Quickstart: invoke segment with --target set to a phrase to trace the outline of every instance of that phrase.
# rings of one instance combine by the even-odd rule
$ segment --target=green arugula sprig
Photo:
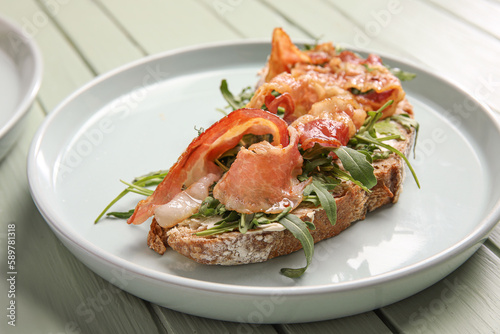
[[[303,166],[303,173],[298,179],[303,180],[310,176],[314,176],[317,185],[320,179],[322,185],[331,192],[340,182],[339,180],[351,181],[359,186],[365,191],[369,192],[372,187],[376,185],[377,181],[374,172],[371,156],[365,152],[358,151],[349,147],[330,148],[317,145],[303,152],[304,163]],[[343,169],[334,162],[330,153],[335,153],[341,162]],[[307,192],[305,200],[314,202],[315,198],[311,198]],[[325,202],[320,204],[324,207],[327,206]]]
[[[302,221],[300,218],[293,214],[288,214],[279,220],[279,223],[292,233],[294,237],[298,239],[301,243],[305,254],[306,260],[306,264],[304,267],[295,269],[296,268],[281,268],[280,273],[287,277],[292,278],[298,278],[303,275],[312,261],[314,253],[314,241],[309,229],[315,229],[315,226],[311,223]]]
[[[389,71],[401,81],[410,81],[416,78],[416,74],[411,72],[405,71],[399,68],[388,66],[390,65],[384,65]],[[366,68],[367,72],[371,72],[375,70],[374,68],[370,68],[368,64],[361,64]]]
[[[367,155],[348,147],[340,147],[334,150],[334,151],[341,161],[344,169],[348,171],[351,177],[349,179],[362,187],[366,191],[367,191],[377,184],[377,180],[374,174],[374,169],[371,163],[372,161],[367,159]]]
[[[415,154],[416,145],[418,137],[419,129],[419,124],[416,120],[411,118],[408,114],[401,114],[397,115],[394,115],[389,118],[394,120],[400,124],[406,129],[409,130],[413,127],[415,130],[415,136],[413,146],[413,152],[415,157],[416,152]]]
[[[230,91],[228,86],[227,79],[222,79],[220,86],[220,91],[223,97],[229,105],[222,109],[218,108],[216,109],[226,115],[229,113],[225,109],[232,111],[243,108],[250,100],[254,93],[253,89],[251,87],[247,87],[243,88],[241,92],[237,95],[233,95]]]
[[[291,211],[291,207],[278,214],[255,213],[253,214],[243,214],[233,211],[228,210],[217,200],[210,196],[202,202],[202,206],[197,214],[193,215],[192,218],[219,216],[222,218],[214,224],[214,226],[203,231],[194,234],[198,236],[204,236],[220,234],[225,232],[237,230],[241,233],[246,233],[250,230],[258,228],[260,226],[277,222]],[[209,201],[210,205],[203,205]]]
[[[313,202],[320,205],[324,209],[331,224],[335,225],[337,218],[337,211],[336,202],[331,192],[339,183],[339,182],[330,178],[317,176],[313,176],[312,181],[304,190],[304,195],[308,201]],[[313,198],[312,194],[316,194]]]
[[[412,166],[406,156],[401,152],[392,146],[383,142],[392,139],[401,139],[400,134],[395,134],[390,136],[380,137],[377,136],[377,129],[378,121],[382,116],[382,111],[392,104],[393,100],[390,100],[378,110],[368,112],[368,116],[363,125],[350,141],[349,146],[355,149],[361,149],[366,148],[366,145],[371,145],[379,148],[383,148],[401,157],[407,164],[418,187],[420,188],[420,184],[417,176]],[[404,127],[414,126],[418,134],[418,123],[413,121],[408,117],[404,117],[405,122]],[[401,117],[391,118],[397,121],[401,122]]]
[[[164,170],[160,170],[160,171],[149,173],[145,175],[135,178],[131,183],[121,180],[121,182],[128,186],[115,198],[110,202],[94,221],[96,223],[107,213],[108,216],[113,216],[117,218],[126,219],[130,217],[133,213],[134,209],[124,212],[107,212],[111,207],[128,193],[135,193],[146,196],[150,196],[153,192],[153,190],[146,188],[149,187],[157,186],[164,178],[167,175],[168,171]]]
[[[383,65],[388,68],[391,73],[395,76],[401,81],[410,81],[416,78],[417,74],[415,73],[405,71],[399,68],[393,67],[388,66],[390,65]]]

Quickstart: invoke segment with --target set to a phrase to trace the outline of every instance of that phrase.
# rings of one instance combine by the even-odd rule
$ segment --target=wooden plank
[[[76,259],[69,252],[57,239],[39,213],[29,194],[25,163],[32,136],[44,118],[44,114],[37,103],[27,119],[27,125],[20,140],[6,158],[0,164],[0,220],[2,244],[6,242],[7,224],[14,224],[16,236],[16,287],[15,296],[17,320],[15,329],[21,333],[52,333],[57,332],[72,333],[76,332],[89,333],[107,332],[132,333],[158,333],[153,317],[143,301],[124,292],[98,277]],[[8,283],[5,279],[0,281],[2,305],[7,305],[12,299],[7,300]],[[7,333],[10,327],[5,320],[0,325],[0,332]],[[0,247],[0,258],[7,259],[7,247]]]
[[[0,1],[0,12],[16,21],[29,36],[34,38],[41,50],[43,57],[44,68],[43,79],[39,95],[41,103],[45,109],[52,110],[59,102],[76,89],[88,81],[93,78],[94,74],[89,69],[79,55],[68,42],[65,37],[61,34],[47,15],[38,5],[34,0],[24,0],[20,1]]]
[[[95,73],[100,74],[115,68],[145,55],[142,50],[130,40],[127,36],[94,2],[86,1],[79,1],[59,2],[52,0],[40,0],[40,3],[43,7],[45,13],[50,16],[55,23],[64,33]]]
[[[163,308],[153,304],[153,307],[160,320],[169,334],[199,333],[214,334],[244,333],[261,334],[277,334],[276,330],[270,325],[248,324],[214,320],[190,315]]]
[[[336,7],[346,13],[356,13],[350,17],[360,27],[370,42],[369,46],[378,47],[380,42],[390,43],[395,47],[388,51],[398,54],[404,51],[413,55],[418,61],[429,69],[441,74],[460,84],[473,95],[489,104],[495,110],[500,111],[500,68],[492,65],[497,64],[497,56],[500,52],[500,44],[497,39],[439,10],[424,3],[414,0],[402,2],[394,0],[376,0],[367,2],[359,0],[348,1],[328,0]],[[358,36],[358,42],[363,41]]]
[[[495,245],[497,249],[500,249],[500,224],[496,226],[496,227],[492,232],[488,240],[493,244]]]
[[[498,3],[493,3],[487,0],[477,0],[472,2],[464,0],[426,0],[429,2],[445,11],[457,16],[465,21],[470,23],[488,34],[490,34],[500,39],[500,25],[497,23],[500,16],[500,7]]]
[[[241,38],[238,32],[227,26],[224,22],[214,18],[213,12],[194,0],[176,1],[162,1],[146,0],[142,1],[126,0],[96,0],[113,15],[119,24],[126,28],[129,34],[150,54],[196,44],[201,44],[216,41],[237,39]]]
[[[387,52],[387,50],[391,50],[399,56],[403,56],[411,59],[413,56],[402,48],[398,48],[389,40],[374,40],[369,38],[365,38],[361,27],[351,16],[350,11],[343,11],[329,2],[322,0],[316,0],[308,1],[307,5],[300,1],[291,2],[286,0],[263,0],[269,6],[273,8],[302,30],[307,32],[307,34],[323,41],[331,41],[336,45],[342,47],[355,47],[373,50],[379,52]],[[355,16],[358,14],[351,14]]]
[[[281,13],[268,5],[257,1],[227,0],[198,0],[199,3],[204,5],[214,13],[212,20],[220,20],[226,22],[233,30],[237,31],[242,37],[249,38],[261,38],[269,40],[271,39],[273,29],[276,27],[282,27],[294,38],[313,38],[313,36],[302,30],[293,23],[288,21]]]
[[[366,312],[366,313],[328,321],[316,322],[312,323],[294,324],[281,325],[282,330],[279,333],[288,334],[315,333],[348,333],[352,334],[387,333],[392,333],[390,329],[378,318],[374,312]]]
[[[431,332],[436,333],[493,333],[500,332],[500,323],[497,318],[500,313],[500,296],[498,270],[500,263],[500,258],[492,253],[487,247],[483,246],[466,263],[450,275],[431,287],[409,298],[382,309],[382,313],[402,332],[415,333]]]

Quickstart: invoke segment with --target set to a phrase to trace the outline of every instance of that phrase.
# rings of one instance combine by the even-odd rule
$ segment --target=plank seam
[[[272,325],[272,326],[274,330],[275,330],[277,334],[288,334],[290,333],[287,329],[286,331],[285,325],[275,324]]]
[[[220,19],[220,17],[216,12],[213,6],[209,6],[206,2],[202,1],[196,0],[196,2],[204,7],[214,16],[218,19],[226,26],[236,33],[239,37],[243,38],[248,37],[234,26],[230,23],[224,19]]]
[[[89,69],[94,76],[98,76],[98,71],[94,67],[85,57],[79,47],[73,42],[71,38],[66,32],[54,16],[50,12],[45,6],[42,2],[42,0],[34,0],[40,8],[47,16],[50,21],[51,21],[62,36],[74,50]]]
[[[373,311],[377,316],[384,324],[388,329],[390,332],[398,334],[402,332],[396,327],[396,326],[389,318],[389,317],[385,315],[381,309],[377,309]]]
[[[165,326],[163,321],[161,319],[159,314],[160,313],[155,310],[159,307],[149,302],[145,301],[144,302],[146,307],[149,312],[150,313],[154,323],[158,330],[158,333],[167,334],[172,333],[168,331],[168,330]]]
[[[133,45],[145,56],[150,55],[146,50],[139,42],[125,27],[113,14],[100,0],[91,0],[103,13],[117,28],[118,30],[122,32],[125,36],[131,43]]]
[[[353,26],[361,31],[365,31],[365,28],[358,20],[355,16],[351,16],[348,12],[339,7],[331,0],[322,0],[325,4],[333,9],[341,15],[353,25]],[[398,47],[398,44],[394,44],[391,40],[382,39],[376,36],[372,39],[382,41],[384,44],[401,52],[401,57],[412,60],[417,63],[423,64],[421,59],[417,58],[411,53],[409,53],[405,50]]]
[[[363,31],[363,27],[359,24],[355,18],[351,16],[346,12],[342,9],[338,7],[333,3],[331,1],[325,0],[321,0],[328,6],[329,6],[342,15],[342,16],[348,20],[359,29]]]
[[[259,0],[260,3],[268,8],[273,12],[281,17],[287,22],[299,30],[310,38],[315,40],[319,40],[320,38],[312,33],[302,26],[297,24],[297,23],[288,16],[280,11],[273,5],[263,0]]]
[[[488,238],[484,243],[484,246],[489,250],[495,255],[500,258],[500,249],[498,245],[495,242]]]
[[[45,117],[46,116],[48,115],[48,111],[46,107],[40,97],[41,96],[37,96],[33,104],[38,104],[41,110]]]
[[[421,2],[423,3],[423,4],[428,6],[429,7],[433,7],[435,10],[448,16],[459,22],[464,22],[468,23],[469,27],[486,34],[489,36],[494,38],[500,41],[500,38],[492,33],[486,29],[469,20],[468,18],[459,16],[459,15],[434,2],[427,0],[425,0]]]

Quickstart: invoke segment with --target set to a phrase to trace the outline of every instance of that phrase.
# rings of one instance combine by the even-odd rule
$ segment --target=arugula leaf
[[[133,192],[142,195],[147,196],[151,196],[154,192],[153,190],[145,188],[144,186],[136,185],[138,184],[131,183],[121,180],[119,181],[121,182],[128,186],[127,190],[130,192]]]
[[[335,225],[337,218],[337,211],[336,202],[333,196],[329,190],[328,184],[326,184],[320,179],[314,176],[312,183],[307,186],[304,190],[304,194],[307,196],[314,192],[317,196],[322,207],[325,211],[329,220],[332,225]]]
[[[203,127],[199,127],[199,128],[195,126],[194,125],[194,129],[197,133],[199,137],[205,130]]]
[[[356,148],[374,146],[383,148],[400,156],[407,164],[418,187],[421,188],[415,172],[409,161],[405,155],[395,148],[387,144],[383,143],[384,140],[397,139],[398,135],[389,136],[381,138],[377,138],[376,123],[382,115],[382,110],[394,102],[391,99],[378,110],[368,112],[368,116],[363,125],[355,136],[349,141],[349,145]],[[414,122],[409,117],[403,118],[405,116],[401,115],[399,117],[394,115],[396,121],[404,122],[403,126],[406,127],[414,126],[417,131],[418,129],[418,123]]]
[[[415,157],[415,155],[416,145],[418,137],[419,129],[419,123],[415,120],[409,117],[409,115],[405,114],[402,114],[398,115],[394,115],[390,117],[392,119],[401,124],[404,128],[408,130],[412,127],[415,129],[415,137],[413,147],[413,152]]]
[[[390,100],[387,102],[381,107],[376,111],[370,111],[367,113],[368,117],[365,120],[363,124],[358,131],[357,134],[362,134],[366,132],[368,132],[372,137],[376,137],[375,125],[382,116],[382,111],[384,110],[394,102],[393,100]]]
[[[308,228],[308,225],[295,215],[291,214],[287,214],[287,215],[279,220],[280,225],[281,224],[288,230],[301,242],[306,258],[306,266],[297,269],[291,268],[282,268],[280,271],[281,274],[290,278],[297,278],[301,276],[305,272],[307,268],[311,263],[314,252],[314,241],[310,232]]]
[[[292,207],[289,207],[285,209],[285,210],[278,214],[273,218],[269,220],[270,223],[277,222],[284,217],[291,211]]]
[[[416,78],[417,75],[414,73],[409,72],[402,70],[398,68],[389,68],[390,72],[395,76],[401,81],[410,81]]]
[[[126,219],[130,218],[133,214],[135,210],[133,209],[130,210],[125,212],[110,212],[105,215],[110,216],[112,216],[121,219]]]
[[[409,81],[415,79],[417,75],[415,74],[417,73],[408,72],[396,67],[391,67],[390,65],[384,64],[385,67],[395,76],[401,81]]]
[[[339,166],[335,164],[336,165],[332,165],[332,172],[337,178],[345,180],[350,181],[362,188],[362,189],[368,193],[372,192],[365,185],[359,181],[355,179],[347,172],[341,169],[340,168]]]
[[[367,94],[372,93],[375,91],[372,89],[369,90],[364,92],[354,87],[349,89],[352,94],[357,95],[363,95]]]
[[[229,222],[225,220],[221,220],[213,227],[200,232],[195,233],[196,236],[207,236],[229,232],[233,231],[238,228],[239,224],[239,221],[233,222],[235,221]]]
[[[375,139],[368,135],[356,135],[356,138],[361,141],[365,141],[365,142],[374,144],[384,148],[396,154],[402,158],[406,163],[407,164],[418,187],[420,188],[420,184],[413,168],[409,161],[405,155],[395,148],[376,139]]]
[[[311,173],[319,167],[323,166],[324,165],[328,166],[331,165],[332,159],[331,157],[326,157],[322,158],[317,158],[312,160],[306,159],[305,158],[303,163],[302,170],[302,174],[299,179],[302,181],[307,179],[309,174]]]
[[[229,90],[228,85],[226,80],[225,79],[221,81],[220,89],[221,93],[224,98],[229,104],[230,107],[234,110],[238,109],[238,103],[235,99],[233,95]]]
[[[201,217],[209,217],[222,214],[224,210],[222,210],[223,205],[219,203],[221,202],[211,196],[207,196],[203,201],[197,213],[192,216],[194,218]]]
[[[309,51],[315,49],[319,43],[322,37],[316,37],[314,38],[314,42],[315,43],[311,44],[306,43],[301,46],[303,47],[299,46],[302,50]]]
[[[229,106],[233,111],[244,107],[250,100],[253,95],[253,91],[251,87],[247,87],[243,88],[241,92],[235,97],[229,90],[227,81],[224,78],[221,82],[220,89],[222,95],[227,102],[228,102]],[[223,109],[217,109],[225,114],[227,114]]]
[[[145,187],[155,186],[162,182],[168,172],[167,170],[160,170],[160,171],[149,173],[145,175],[136,178],[130,183],[122,181],[121,182],[126,184],[128,187],[122,191],[119,195],[112,200],[99,215],[95,220],[94,223],[97,223],[106,213],[112,206],[127,194],[131,192],[137,193],[142,195],[149,196],[153,191]]]
[[[374,68],[371,68],[367,65],[369,64],[364,63],[366,64],[362,64],[365,68],[367,71],[367,72],[371,72],[375,70]]]
[[[395,137],[392,139],[404,140],[404,137],[399,129],[394,122],[390,122],[391,118],[387,118],[382,121],[377,122],[374,126],[374,130],[375,129],[377,133],[389,135],[393,135]]]
[[[255,213],[250,214],[246,214],[242,213],[240,219],[239,225],[239,229],[240,233],[245,234],[248,230],[252,228],[253,222],[255,215]]]
[[[362,183],[366,188],[370,189],[377,184],[377,180],[374,174],[374,168],[367,159],[366,155],[351,148],[347,147],[340,147],[333,150],[337,155],[341,161],[343,166],[350,174],[354,179]]]
[[[415,120],[411,118],[410,117],[408,114],[401,114],[397,115],[394,115],[389,118],[392,119],[396,121],[405,127],[405,129],[410,130],[411,127],[415,128],[418,132],[419,127],[419,123]]]

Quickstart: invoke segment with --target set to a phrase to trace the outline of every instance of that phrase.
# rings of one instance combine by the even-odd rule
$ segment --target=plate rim
[[[201,52],[207,49],[255,45],[270,46],[270,41],[266,39],[249,39],[244,40],[207,43],[175,49],[150,55],[125,64],[115,69],[99,75],[75,91],[58,104],[46,118],[34,136],[28,155],[28,179],[30,192],[38,209],[50,227],[56,230],[58,234],[88,254],[112,266],[119,266],[133,273],[161,283],[166,283],[193,289],[219,293],[255,296],[269,296],[278,290],[286,296],[300,296],[349,291],[394,281],[421,271],[430,269],[449,259],[457,257],[470,249],[483,243],[499,221],[500,215],[500,198],[494,205],[491,210],[487,212],[473,230],[464,238],[450,247],[424,260],[384,273],[350,281],[308,286],[289,286],[269,287],[236,285],[206,281],[167,273],[140,266],[132,262],[100,249],[92,249],[93,244],[84,238],[67,232],[59,223],[51,221],[51,216],[43,202],[37,195],[36,180],[33,180],[33,173],[36,173],[36,156],[45,132],[58,114],[64,111],[64,107],[76,97],[92,87],[119,73],[150,62],[178,54],[189,52]],[[500,135],[500,122],[496,119],[494,111],[485,103],[469,93],[460,85],[436,71],[431,71],[411,61],[404,60],[381,52],[377,52],[383,59],[409,65],[430,76],[445,83],[476,103],[490,119]],[[365,49],[348,46],[349,50],[364,53],[370,53]]]
[[[37,95],[41,85],[43,69],[43,59],[40,50],[33,37],[27,35],[20,26],[4,15],[0,15],[0,24],[6,27],[20,38],[28,49],[33,57],[34,70],[29,83],[27,92],[16,106],[15,111],[4,125],[0,125],[0,140],[14,128],[14,127],[28,112]]]

